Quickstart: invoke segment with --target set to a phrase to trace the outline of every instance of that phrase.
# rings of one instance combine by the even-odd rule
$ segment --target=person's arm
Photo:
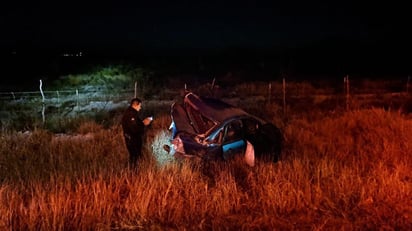
[[[145,126],[147,126],[153,121],[153,117],[147,117],[142,121]]]

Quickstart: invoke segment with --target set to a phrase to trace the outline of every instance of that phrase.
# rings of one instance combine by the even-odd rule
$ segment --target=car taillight
[[[171,143],[172,143],[172,145],[173,149],[177,152],[184,153],[184,150],[182,140],[181,141],[180,137],[175,137],[177,138],[173,139]]]

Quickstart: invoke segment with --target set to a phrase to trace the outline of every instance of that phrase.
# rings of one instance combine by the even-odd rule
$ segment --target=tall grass
[[[198,161],[176,162],[161,149],[162,144],[167,142],[169,118],[165,116],[158,118],[147,132],[144,156],[137,171],[126,169],[127,154],[119,126],[106,129],[94,124],[85,124],[79,131],[83,136],[60,137],[43,130],[35,130],[30,135],[4,131],[0,139],[0,228],[8,230],[216,230],[407,230],[412,229],[412,141],[409,136],[412,126],[412,122],[400,115],[377,109],[370,109],[346,112],[335,116],[313,117],[296,117],[282,124],[285,141],[281,162],[275,163],[258,162],[253,168],[246,165],[241,158],[226,162],[206,162]]]

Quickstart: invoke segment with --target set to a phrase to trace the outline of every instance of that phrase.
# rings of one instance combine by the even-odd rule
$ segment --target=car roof
[[[242,117],[246,116],[250,117],[254,117],[240,108],[236,107],[218,99],[205,97],[200,97],[189,91],[184,98],[184,102],[186,106],[189,106],[196,110],[200,113],[205,117],[209,119],[218,123],[221,123],[231,118],[236,117]]]

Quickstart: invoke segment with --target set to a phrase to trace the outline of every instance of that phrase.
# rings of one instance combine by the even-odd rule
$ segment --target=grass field
[[[259,162],[252,168],[246,165],[241,158],[226,162],[176,162],[161,149],[162,145],[168,140],[170,119],[167,113],[161,113],[147,130],[144,157],[137,171],[126,169],[127,154],[119,125],[114,123],[108,127],[92,121],[84,121],[72,134],[55,134],[45,129],[38,128],[26,133],[5,129],[0,134],[0,229],[5,230],[412,230],[412,140],[410,136],[412,129],[412,120],[402,113],[381,108],[356,108],[349,110],[323,110],[306,105],[307,110],[296,110],[299,106],[288,108],[288,117],[281,114],[282,106],[274,103],[261,107],[257,105],[247,105],[253,113],[263,115],[281,128],[284,136],[284,144],[281,161],[277,163],[267,163]]]
[[[271,84],[272,93],[268,94],[268,83],[242,83],[227,87],[216,87],[212,93],[208,83],[193,89],[202,95],[210,93],[269,121],[281,128],[284,140],[281,162],[275,163],[259,162],[252,168],[245,164],[241,157],[227,162],[207,162],[197,161],[177,162],[162,149],[163,144],[168,143],[170,118],[169,114],[170,104],[180,90],[147,88],[148,94],[158,93],[145,101],[142,114],[155,115],[154,123],[146,130],[144,156],[137,171],[127,169],[127,153],[119,124],[122,111],[119,107],[108,110],[111,105],[126,105],[127,101],[120,100],[120,93],[110,104],[99,99],[107,100],[110,95],[86,97],[78,108],[76,100],[60,98],[58,105],[51,97],[46,103],[46,121],[42,124],[39,99],[13,100],[1,104],[0,167],[0,230],[412,230],[412,140],[409,135],[412,128],[410,95],[402,92],[402,83],[359,81],[351,87],[350,99],[346,98],[341,87],[304,82],[287,84],[285,99],[281,83]],[[105,105],[102,110],[92,105]]]

